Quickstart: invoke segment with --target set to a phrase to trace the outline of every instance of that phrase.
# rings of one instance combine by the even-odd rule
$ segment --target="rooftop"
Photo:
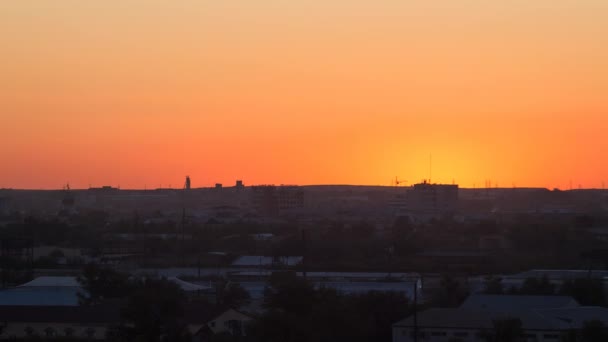
[[[294,266],[302,262],[303,256],[297,256],[281,257],[275,260],[273,257],[263,256],[241,256],[233,262],[232,266],[272,266],[276,262],[289,266]]]
[[[460,308],[436,308],[426,310],[417,314],[418,326],[421,328],[444,328],[467,329],[491,329],[495,320],[518,318],[522,321],[522,327],[527,330],[559,330],[568,328],[567,324],[552,317],[547,317],[533,311],[521,312],[515,315],[499,312],[494,312],[479,310],[472,310]],[[394,326],[401,327],[411,327],[414,325],[413,320],[413,315],[407,318],[394,324]]]
[[[21,285],[18,287],[79,287],[81,286],[76,277],[66,276],[41,276],[43,277],[38,277],[27,283]]]
[[[0,306],[67,306],[71,307],[79,305],[78,294],[82,289],[75,277],[61,277],[46,276],[36,278],[29,282],[14,288],[0,290]]]
[[[563,296],[533,296],[511,295],[492,295],[476,294],[468,297],[460,308],[468,310],[483,310],[510,313],[536,309],[571,308],[580,306],[578,302],[571,297]]]
[[[79,288],[75,287],[18,287],[0,291],[0,306],[68,306],[78,306],[79,304],[78,298]]]

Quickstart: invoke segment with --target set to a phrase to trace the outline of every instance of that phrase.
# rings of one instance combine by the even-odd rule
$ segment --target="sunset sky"
[[[429,177],[429,154],[432,158],[432,182],[458,183],[464,187],[483,186],[487,179],[500,186],[582,187],[601,187],[608,179],[608,0],[450,0],[440,1],[418,0],[87,0],[21,0],[0,2],[0,188],[59,188],[69,182],[73,188],[108,185],[130,188],[181,187],[189,174],[195,187],[242,180],[247,184],[388,184],[397,176],[411,184]]]

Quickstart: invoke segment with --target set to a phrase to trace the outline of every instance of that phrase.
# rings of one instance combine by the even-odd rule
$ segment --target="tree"
[[[360,221],[352,226],[351,231],[352,238],[353,237],[359,239],[368,239],[372,237],[374,233],[375,229],[373,225],[365,221]]]
[[[75,331],[72,327],[67,327],[63,329],[65,337],[69,337],[68,338],[73,336]]]
[[[502,294],[505,292],[504,291],[502,283],[502,278],[493,276],[489,276],[484,279],[484,288],[483,293],[486,294]]]
[[[518,318],[506,318],[502,319],[493,320],[493,328],[489,331],[482,331],[480,335],[481,335],[484,340],[488,342],[514,342],[525,341],[523,334],[522,321]]]
[[[371,291],[366,293],[347,296],[346,298],[347,302],[352,302],[353,309],[353,313],[360,317],[367,317],[367,324],[363,325],[367,330],[368,341],[391,341],[392,337],[392,324],[407,316],[412,312],[412,308],[408,299],[404,293],[389,291],[385,292],[375,291]]]
[[[527,295],[555,295],[555,285],[551,283],[545,274],[542,278],[538,278],[530,277],[526,279],[519,290],[514,290],[514,294]]]
[[[399,216],[395,221],[392,227],[391,234],[391,239],[394,245],[395,249],[395,254],[399,256],[408,256],[414,254],[420,246],[416,242],[416,235],[415,230],[410,221],[409,217],[405,216]]]
[[[61,249],[54,249],[54,250],[50,252],[48,256],[54,259],[58,259],[64,257],[66,257]]]
[[[562,295],[570,296],[576,299],[581,305],[590,306],[606,306],[607,303],[603,286],[602,281],[596,278],[580,278],[576,279],[571,279],[564,281],[559,292]]]
[[[313,299],[315,293],[313,285],[304,278],[298,278],[294,272],[276,272],[271,275],[270,280],[265,292],[265,306],[268,308],[277,309],[292,313],[301,314],[310,312]]]
[[[268,310],[252,324],[249,336],[255,341],[272,342],[276,341],[299,342],[338,342],[391,341],[391,325],[412,311],[406,295],[396,292],[371,292],[363,294],[350,295],[341,293],[332,288],[321,286],[317,289],[304,279],[295,277],[294,273],[283,273],[272,278],[268,288],[266,305]]]
[[[440,307],[456,307],[460,305],[468,295],[468,291],[461,285],[459,281],[449,276],[444,276],[440,282],[440,287],[433,299],[436,305]]]
[[[597,320],[588,321],[584,322],[583,327],[581,331],[581,336],[582,342],[599,342],[608,341],[608,329],[602,321]]]
[[[93,264],[88,264],[83,270],[82,274],[78,276],[77,280],[82,286],[87,294],[78,294],[80,303],[84,305],[90,305],[99,304],[103,299],[112,298],[121,298],[130,294],[133,289],[133,283],[130,282],[127,274],[121,273],[108,268],[103,268]]]
[[[184,314],[183,309],[186,298],[182,290],[175,284],[165,279],[143,278],[134,281],[134,291],[128,296],[127,304],[122,310],[123,325],[114,329],[112,339],[116,341],[189,341],[191,338],[182,319]]]
[[[232,283],[223,284],[219,297],[219,305],[231,308],[238,308],[247,304],[250,302],[250,296],[248,291],[239,284],[230,282]]]
[[[313,328],[310,320],[310,316],[304,317],[299,317],[295,314],[282,312],[276,309],[270,309],[265,312],[255,323],[251,325],[248,335],[256,342],[299,342],[312,341],[311,336]]]

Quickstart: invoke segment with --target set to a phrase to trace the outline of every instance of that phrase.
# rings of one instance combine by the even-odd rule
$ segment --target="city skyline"
[[[273,182],[247,183],[240,179],[225,183],[212,181],[198,184],[194,184],[189,187],[185,185],[180,185],[179,181],[172,183],[145,184],[141,187],[121,186],[121,183],[90,183],[86,185],[77,184],[75,187],[73,183],[66,182],[54,187],[0,187],[0,190],[79,190],[100,189],[104,188],[133,191],[158,190],[186,190],[228,188],[237,188],[236,182],[240,181],[243,187],[268,186],[333,187],[331,186],[362,187],[412,188],[417,184],[451,185],[455,185],[462,189],[468,190],[483,189],[541,189],[566,191],[573,190],[606,190],[604,181],[598,186],[590,186],[586,187],[579,183],[569,182],[565,187],[551,187],[522,185],[520,186],[514,183],[510,185],[505,184],[503,185],[490,179],[488,179],[481,183],[473,183],[471,187],[465,184],[460,184],[454,179],[450,182],[443,182],[426,179],[422,179],[418,181],[411,182],[397,177],[386,184],[367,184],[345,183],[311,183],[307,184],[295,183]]]
[[[608,24],[608,3],[600,0],[550,0],[501,2],[468,0],[447,5],[420,0],[404,1],[325,1],[199,2],[132,1],[122,3],[60,0],[46,3],[25,0],[0,4],[0,75],[0,124],[4,128],[0,143],[0,188],[57,189],[69,182],[73,188],[109,185],[131,188],[181,187],[185,175],[192,175],[194,188],[243,179],[246,184],[343,184],[388,185],[396,176],[410,185],[429,178],[429,154],[433,155],[432,182],[481,188],[489,180],[500,187],[603,188],[608,174],[606,129],[608,125]]]

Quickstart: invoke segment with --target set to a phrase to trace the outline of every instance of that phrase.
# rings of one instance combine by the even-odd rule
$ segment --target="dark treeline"
[[[411,313],[413,309],[406,297],[402,294],[393,292],[370,292],[365,294],[349,295],[342,294],[333,289],[321,287],[316,289],[305,279],[295,277],[293,273],[281,273],[271,276],[267,290],[265,304],[267,310],[250,328],[250,336],[253,341],[272,341],[391,341],[391,324]]]
[[[290,272],[280,272],[273,275],[267,285],[262,313],[253,315],[254,319],[245,329],[247,336],[234,336],[229,334],[205,335],[205,341],[303,341],[391,341],[391,324],[413,312],[412,306],[403,294],[392,292],[370,292],[365,294],[347,295],[328,288],[316,288],[308,281]],[[228,308],[238,308],[249,300],[248,295],[237,285],[233,284],[217,294],[219,299],[213,303],[204,298],[187,298],[175,284],[161,278],[136,277],[91,265],[86,267],[79,279],[85,291],[81,298],[81,305],[102,305],[109,302],[121,307],[120,323],[110,329],[106,338],[110,341],[190,341],[198,339],[186,330],[186,311],[194,312],[201,317],[209,317],[213,313],[218,313]]]
[[[27,217],[20,223],[10,223],[0,229],[0,238],[26,237],[33,241],[34,246],[52,246],[83,249],[88,256],[97,257],[104,255],[109,249],[118,248],[142,256],[136,261],[141,266],[163,267],[192,266],[215,267],[229,265],[237,255],[261,255],[276,256],[305,255],[308,270],[405,271],[437,273],[452,272],[468,274],[512,273],[535,268],[586,269],[590,267],[605,269],[608,264],[608,256],[589,258],[594,250],[608,250],[608,242],[597,238],[589,232],[590,227],[606,222],[603,216],[581,215],[562,220],[544,220],[533,215],[523,215],[514,221],[488,220],[461,222],[448,217],[424,223],[415,223],[406,217],[399,217],[380,230],[373,224],[365,220],[351,222],[321,219],[311,225],[286,221],[279,224],[264,224],[244,221],[224,222],[211,219],[204,223],[188,220],[144,220],[134,213],[133,217],[110,221],[108,214],[102,211],[82,212],[69,220],[58,218],[45,220]],[[49,255],[37,262],[36,267],[57,267],[57,255]],[[483,240],[489,237],[499,242],[497,246],[484,246]],[[256,239],[255,234],[272,234],[272,238],[267,240]],[[75,259],[66,262],[80,267],[84,261]],[[214,252],[222,252],[225,257],[210,256]],[[463,252],[468,253],[468,259],[459,256]]]
[[[607,306],[608,304],[602,280],[603,279],[590,277],[583,278],[567,279],[563,281],[559,286],[549,280],[546,276],[539,278],[530,277],[525,279],[521,286],[517,288],[503,286],[500,277],[490,276],[485,279],[484,286],[484,293],[489,294],[539,295],[558,295],[574,297],[581,305],[588,306]]]

